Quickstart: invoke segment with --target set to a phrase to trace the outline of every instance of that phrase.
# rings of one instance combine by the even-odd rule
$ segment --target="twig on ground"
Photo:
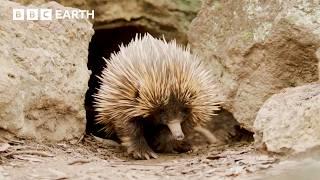
[[[80,159],[78,160],[73,161],[69,163],[68,164],[68,165],[81,164],[83,164],[91,162],[91,160]]]
[[[54,155],[43,151],[35,151],[31,150],[28,150],[24,151],[16,151],[10,152],[4,155],[6,157],[15,155],[24,154],[36,155],[44,157],[54,157]]]

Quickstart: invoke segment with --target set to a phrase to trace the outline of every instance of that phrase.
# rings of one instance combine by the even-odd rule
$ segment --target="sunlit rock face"
[[[210,65],[216,75],[216,79],[221,82],[222,93],[225,93],[226,97],[224,108],[233,114],[235,118],[242,126],[253,132],[253,123],[261,106],[272,94],[277,93],[283,88],[299,86],[319,80],[317,64],[318,62],[315,53],[320,44],[320,5],[315,1],[293,1],[289,0],[279,1],[274,0],[270,1],[236,1],[228,0],[223,2],[219,1],[207,0],[203,4],[198,16],[192,21],[189,31],[188,38],[191,45],[191,49]]]
[[[12,21],[12,8],[25,8],[25,6],[9,1],[1,1],[0,6],[0,85],[0,136],[14,136],[35,139],[39,141],[54,141],[69,140],[81,137],[85,130],[85,123],[84,96],[87,89],[88,78],[90,74],[87,68],[88,46],[93,33],[92,24],[87,20],[78,20],[74,19],[64,20],[40,21]],[[36,8],[43,7],[57,9],[69,10],[72,8],[66,8],[54,2],[35,6],[28,6],[31,8]]]
[[[268,99],[258,112],[256,119],[254,123],[256,147],[269,151],[277,153],[291,154],[292,153],[302,153],[316,148],[320,146],[320,86],[319,82],[314,84],[306,85],[293,88],[288,88],[283,90],[279,93],[274,95]]]

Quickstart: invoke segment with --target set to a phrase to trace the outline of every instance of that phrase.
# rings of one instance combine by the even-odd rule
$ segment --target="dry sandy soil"
[[[82,180],[97,179],[179,179],[247,179],[253,175],[260,173],[278,163],[277,157],[272,157],[256,152],[251,143],[238,143],[231,145],[203,145],[194,147],[192,152],[185,154],[161,154],[160,158],[151,160],[134,160],[126,156],[125,152],[119,145],[112,141],[102,139],[91,136],[86,136],[78,142],[71,143],[49,144],[40,144],[24,140],[1,143],[0,150],[1,156],[0,179],[9,179],[17,180],[24,179],[28,180],[39,179],[78,179]]]

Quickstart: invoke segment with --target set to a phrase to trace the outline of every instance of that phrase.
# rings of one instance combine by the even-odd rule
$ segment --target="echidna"
[[[210,72],[205,65],[201,63],[197,56],[191,54],[188,48],[184,48],[176,44],[175,41],[168,42],[154,38],[147,33],[145,36],[137,35],[135,39],[126,46],[121,45],[119,52],[111,55],[110,59],[106,61],[107,66],[102,72],[100,79],[101,85],[95,97],[95,109],[98,114],[96,119],[98,123],[105,125],[105,132],[111,134],[116,133],[122,144],[133,157],[137,159],[146,159],[159,157],[154,151],[163,152],[185,152],[191,150],[190,144],[184,141],[184,134],[187,134],[194,126],[203,124],[212,118],[216,110],[219,110],[218,92]]]

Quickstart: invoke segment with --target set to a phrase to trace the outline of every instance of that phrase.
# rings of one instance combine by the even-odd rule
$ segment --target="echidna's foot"
[[[126,147],[129,155],[136,159],[145,159],[158,158],[158,156],[149,146],[144,136],[143,131],[143,124],[139,121],[130,121],[125,124],[126,125],[121,125],[117,127],[126,127],[125,129],[121,128],[119,128],[120,135],[121,134],[122,134],[121,141],[122,141],[122,145]]]
[[[122,138],[122,145],[123,145],[128,148],[127,149],[128,154],[132,156],[135,159],[145,159],[158,158],[158,155],[150,148],[145,139],[143,136],[137,136],[133,138]]]
[[[180,141],[174,140],[172,143],[173,150],[179,153],[183,153],[188,152],[192,150],[192,146],[190,145],[191,144],[185,141]]]
[[[152,158],[156,159],[157,157],[158,159],[158,156],[149,146],[145,145],[139,145],[137,146],[129,147],[128,150],[127,149],[129,155],[132,155],[133,158],[143,160],[141,159],[146,159],[148,160]]]

